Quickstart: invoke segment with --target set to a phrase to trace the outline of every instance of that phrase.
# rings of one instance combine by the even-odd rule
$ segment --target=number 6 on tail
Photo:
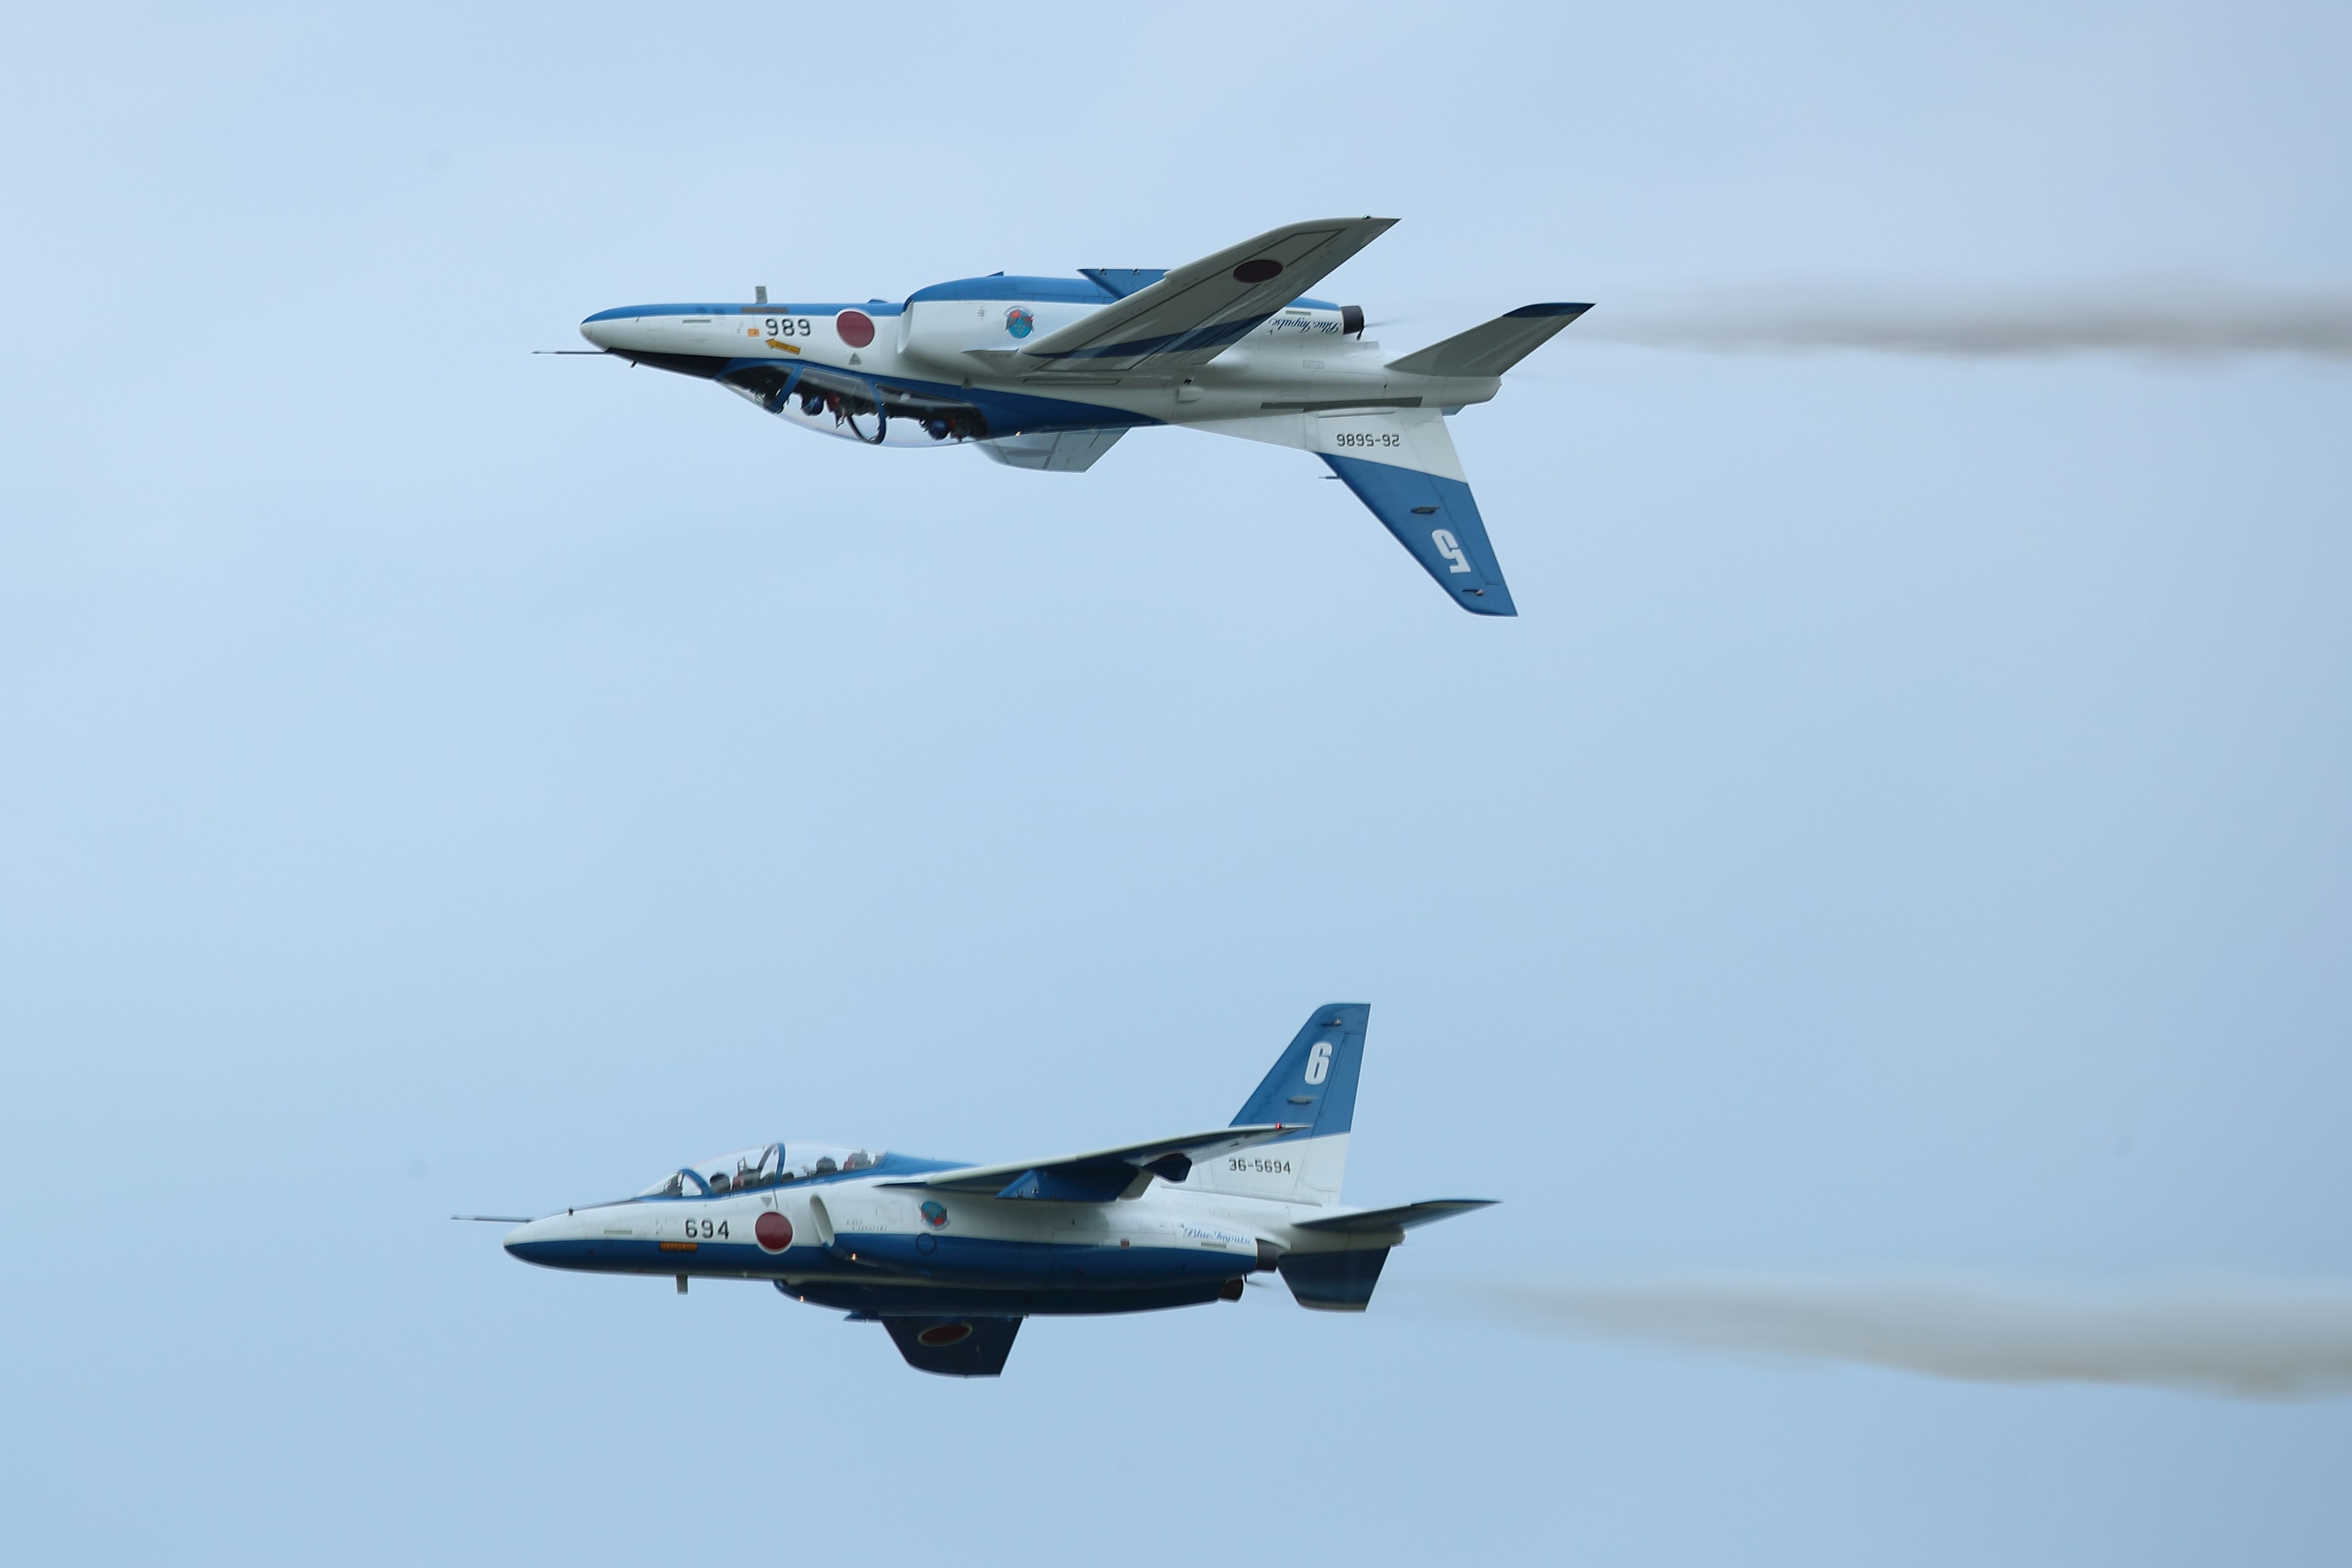
[[[1447,570],[1454,574],[1468,574],[1473,570],[1455,536],[1449,531],[1441,529],[1433,531],[1430,538],[1439,552],[1449,563]]]

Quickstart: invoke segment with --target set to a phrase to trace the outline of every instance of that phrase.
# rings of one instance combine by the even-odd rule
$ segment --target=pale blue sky
[[[1913,290],[2352,281],[2352,28],[2340,6],[1754,6],[690,10],[61,8],[11,27],[0,334],[0,1150],[19,1216],[0,1292],[0,1458],[13,1555],[46,1563],[853,1561],[1384,1562],[1502,1554],[1643,1564],[2335,1562],[2352,1526],[2352,1402],[2268,1405],[2119,1388],[1995,1387],[1535,1339],[1453,1304],[1463,1281],[1662,1270],[1934,1270],[2115,1284],[2187,1274],[2342,1280],[2351,1269],[2352,568],[2343,362],[1720,356],[1561,337],[1456,431],[1522,618],[1462,616],[1311,459],[1171,430],[1136,434],[1082,478],[814,440],[688,380],[543,357],[593,310],[650,299],[896,297],[945,277],[1178,262],[1291,217],[1372,211],[1404,222],[1318,292],[1364,305],[1400,350],[1514,306],[1794,282]],[[792,1134],[988,1159],[1183,1129],[1228,1117],[1312,1005],[1373,1004],[1349,1198],[1492,1195],[1507,1206],[1415,1235],[1360,1321],[1301,1313],[1276,1291],[1190,1313],[1031,1325],[999,1384],[919,1377],[879,1334],[754,1289],[573,1278],[519,1267],[451,1211],[532,1212],[632,1190],[679,1160]]]

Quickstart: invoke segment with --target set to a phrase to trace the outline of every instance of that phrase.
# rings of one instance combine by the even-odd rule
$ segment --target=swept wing
[[[1173,371],[1204,364],[1287,305],[1389,228],[1396,219],[1363,217],[1314,220],[1286,226],[1176,268],[1147,286],[1032,343],[1012,356],[1019,374],[1121,374],[1141,368]]]
[[[945,1171],[884,1184],[982,1194],[1002,1197],[1102,1203],[1141,1192],[1152,1174],[1181,1183],[1195,1162],[1214,1158],[1300,1131],[1299,1126],[1280,1123],[1223,1127],[1206,1131],[1045,1158]]]

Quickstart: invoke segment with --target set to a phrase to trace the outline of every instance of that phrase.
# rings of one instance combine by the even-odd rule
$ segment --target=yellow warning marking
[[[797,354],[803,352],[798,345],[782,342],[772,337],[766,340],[768,347]]]

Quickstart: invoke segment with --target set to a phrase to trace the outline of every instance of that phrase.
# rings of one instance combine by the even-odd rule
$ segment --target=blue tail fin
[[[1339,1201],[1369,1013],[1368,1004],[1334,1004],[1316,1010],[1234,1119],[1234,1125],[1293,1124],[1301,1130],[1234,1156],[1216,1158],[1195,1167],[1192,1181],[1201,1190],[1324,1206]]]
[[[1369,1004],[1333,1004],[1317,1009],[1233,1121],[1233,1125],[1300,1124],[1310,1138],[1349,1132],[1369,1014]]]

